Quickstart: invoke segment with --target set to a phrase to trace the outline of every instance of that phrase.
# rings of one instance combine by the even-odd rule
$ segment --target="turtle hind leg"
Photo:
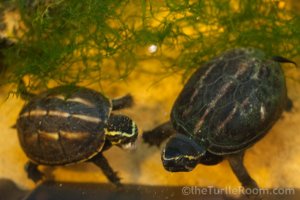
[[[122,186],[119,176],[117,174],[112,168],[109,164],[106,158],[100,153],[99,153],[90,160],[91,161],[101,169],[110,182],[111,182],[118,187]]]
[[[36,183],[42,179],[44,175],[43,173],[38,170],[38,165],[30,161],[28,161],[25,166],[25,170],[27,173],[28,178],[32,180]]]
[[[241,153],[230,155],[227,158],[231,167],[231,168],[238,179],[244,188],[247,189],[253,190],[254,189],[259,189],[259,187],[256,182],[252,179],[248,172],[243,163],[244,156],[244,152],[241,152]],[[248,197],[251,199],[261,199],[259,195],[253,195],[256,193],[254,193],[255,191],[254,190],[251,196],[250,193]]]
[[[170,136],[175,134],[176,132],[173,128],[173,127],[170,121],[168,121],[149,131],[145,131],[142,136],[144,142],[152,146],[154,145],[159,147],[162,143],[164,141],[170,137]]]
[[[132,106],[134,102],[133,99],[133,97],[129,94],[126,95],[120,98],[114,99],[112,101],[112,110],[117,110],[125,108],[128,108]]]

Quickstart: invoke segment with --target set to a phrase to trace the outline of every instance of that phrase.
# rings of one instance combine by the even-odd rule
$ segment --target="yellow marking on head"
[[[132,121],[132,134],[130,135],[134,135],[136,131],[136,125],[134,121]]]
[[[132,129],[131,133],[124,132],[118,131],[109,131],[105,132],[106,135],[111,136],[122,135],[120,136],[128,137],[128,138],[133,136],[135,134],[136,130],[136,126],[134,122],[132,122]]]
[[[105,134],[109,136],[111,136],[122,135],[123,133],[124,132],[114,131],[107,131]]]
[[[116,141],[111,141],[112,146],[113,145],[117,145],[121,143],[121,140],[120,139]]]
[[[126,137],[131,137],[134,135],[131,133],[129,133],[117,131],[108,131],[106,134],[109,136],[113,136],[120,135]]]
[[[61,138],[62,137],[69,139],[76,140],[80,140],[89,136],[89,133],[85,132],[72,132],[60,131]]]
[[[77,114],[73,114],[75,115],[72,115],[72,117],[81,119],[85,121],[96,123],[102,122],[100,121],[102,120],[96,117],[89,116]]]
[[[188,159],[189,160],[196,160],[201,156],[195,156],[183,155],[185,156],[181,156]]]
[[[165,157],[165,154],[163,154],[163,159],[166,160],[179,160],[181,158],[187,158],[189,160],[196,160],[201,156],[195,156],[197,157],[193,156],[190,156],[186,155],[178,156],[170,158]]]
[[[189,160],[197,160],[204,154],[196,155],[198,156],[184,155],[178,156],[169,158],[165,157],[165,150],[164,148],[163,153],[162,155],[164,160],[179,160],[181,158],[187,158]]]
[[[40,137],[45,138],[51,140],[55,140],[55,141],[59,139],[59,134],[56,132],[52,132],[38,131],[38,132],[40,136]]]

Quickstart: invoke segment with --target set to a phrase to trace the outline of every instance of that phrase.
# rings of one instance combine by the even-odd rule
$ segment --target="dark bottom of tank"
[[[27,191],[19,189],[13,182],[7,179],[0,179],[0,191],[1,195],[0,199],[11,200],[55,200],[59,199],[86,200],[97,200],[101,197],[101,200],[112,200],[116,199],[121,200],[154,200],[152,199],[161,200],[166,200],[170,199],[174,200],[183,199],[222,200],[249,199],[245,196],[235,197],[231,195],[222,194],[218,188],[214,188],[208,187],[209,188],[188,186],[160,186],[138,185],[129,184],[119,188],[117,188],[110,184],[82,183],[60,182],[45,182],[39,185],[32,191]],[[300,189],[294,189],[293,193],[285,194],[277,194],[285,188],[280,188],[275,195],[275,189],[271,189],[265,190],[261,197],[263,200],[272,200],[276,199],[295,200],[300,199]]]

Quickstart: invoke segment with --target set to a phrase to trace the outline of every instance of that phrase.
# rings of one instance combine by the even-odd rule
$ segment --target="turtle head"
[[[108,121],[108,125],[106,134],[106,138],[112,143],[110,144],[116,145],[124,149],[128,149],[133,148],[138,135],[138,129],[134,121],[129,118],[129,117],[122,115],[114,115],[112,114],[109,119]]]
[[[177,172],[190,171],[194,169],[199,162],[199,161],[203,155],[204,156],[206,152],[204,148],[199,145],[194,141],[186,136],[182,134],[176,134],[168,140],[166,145],[162,152],[161,158],[165,169],[172,172]]]

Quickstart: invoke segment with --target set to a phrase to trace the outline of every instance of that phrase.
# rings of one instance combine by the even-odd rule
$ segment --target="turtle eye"
[[[193,170],[198,163],[199,158],[205,153],[204,149],[203,149],[195,142],[186,136],[185,136],[181,134],[176,134],[175,136],[169,139],[162,153],[161,160],[162,158],[163,165],[166,170],[174,172],[185,171],[189,171]]]

